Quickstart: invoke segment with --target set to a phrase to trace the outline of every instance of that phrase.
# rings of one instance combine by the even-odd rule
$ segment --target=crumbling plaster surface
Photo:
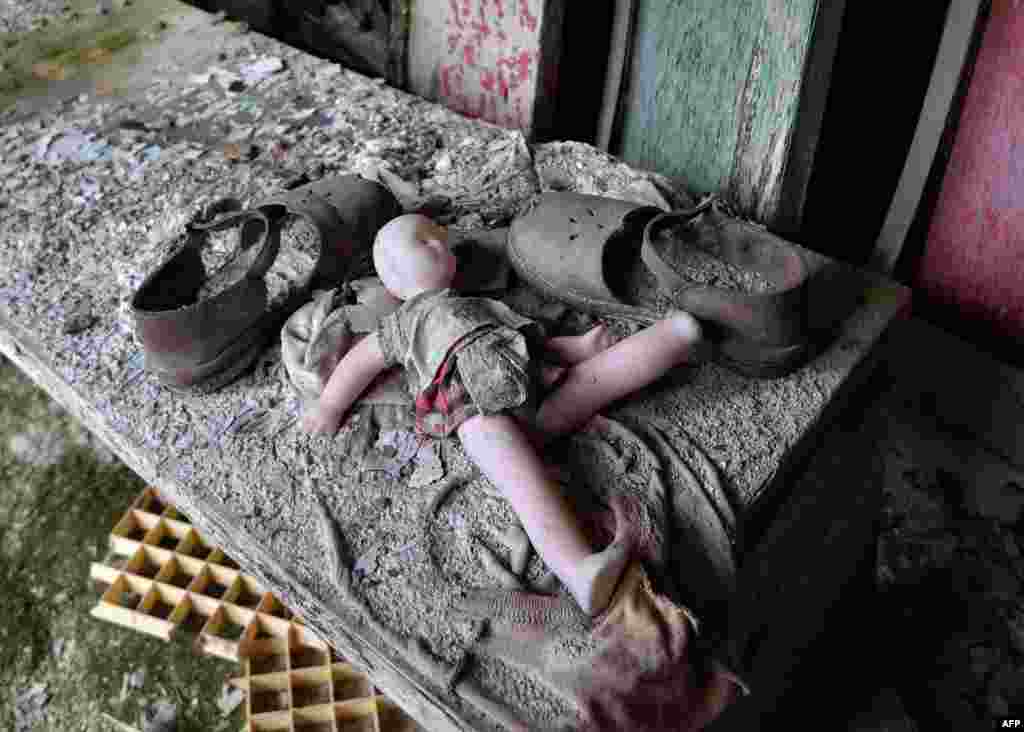
[[[120,97],[83,93],[27,116],[8,115],[0,136],[0,348],[104,439],[135,471],[158,487],[203,530],[284,597],[315,628],[377,676],[383,688],[433,729],[474,728],[477,713],[431,679],[434,667],[409,668],[389,654],[339,593],[316,526],[316,503],[324,500],[353,558],[374,549],[384,558],[359,588],[372,613],[399,638],[422,636],[439,664],[456,665],[477,631],[470,623],[452,622],[446,602],[461,587],[492,583],[477,561],[472,544],[478,537],[494,542],[513,515],[472,472],[455,444],[441,451],[446,473],[470,475],[424,533],[416,533],[434,490],[414,490],[380,473],[361,473],[353,445],[365,437],[356,419],[333,439],[308,436],[297,427],[298,403],[282,381],[277,349],[272,347],[243,379],[209,396],[168,392],[145,372],[125,305],[135,287],[167,253],[186,222],[209,203],[226,194],[251,202],[298,176],[358,172],[391,182],[405,203],[433,199],[446,222],[463,229],[505,225],[543,190],[568,189],[677,206],[688,200],[666,180],[630,169],[585,145],[556,143],[529,149],[520,134],[472,120],[230,25],[214,25],[201,13],[189,10],[172,22],[160,44],[184,43],[176,34],[191,34],[196,53],[163,54],[148,80]],[[837,275],[857,293],[856,307],[825,352],[796,374],[777,381],[748,380],[713,365],[683,370],[611,413],[626,418],[659,418],[710,459],[741,516],[763,497],[907,298],[903,289],[843,272]],[[561,702],[507,669],[481,662],[474,672],[481,684],[537,719],[559,714]],[[552,305],[521,289],[512,294],[528,313],[542,316]],[[567,331],[585,327],[587,319],[569,312],[558,321]],[[441,572],[417,571],[433,563]]]

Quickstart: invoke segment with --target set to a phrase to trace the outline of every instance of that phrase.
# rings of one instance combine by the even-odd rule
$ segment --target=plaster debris
[[[84,176],[80,183],[80,188],[82,196],[87,199],[93,200],[97,198],[101,190],[101,184],[97,179],[91,176]]]
[[[50,164],[58,165],[67,161],[80,162],[106,162],[113,159],[113,150],[109,143],[101,139],[95,139],[95,133],[88,133],[73,128],[61,133],[49,134],[40,139],[36,146],[35,152],[37,160]]]
[[[65,314],[63,324],[63,333],[70,335],[77,334],[89,329],[98,321],[98,317],[92,312],[92,304],[89,300],[83,299],[68,308]]]
[[[50,700],[50,694],[46,684],[37,684],[19,693],[15,692],[14,708],[15,720],[15,732],[27,732],[35,728],[46,719],[46,708]]]
[[[606,196],[670,210],[692,206],[695,202],[685,189],[665,176],[651,172],[638,170],[587,144],[576,142],[554,142],[535,146],[534,158],[543,191],[571,191],[583,194]]]
[[[445,474],[439,452],[439,446],[437,442],[432,441],[422,445],[418,450],[415,456],[416,467],[407,482],[410,488],[420,488],[431,484],[443,478]]]
[[[387,474],[391,479],[397,479],[403,468],[417,455],[420,440],[414,432],[401,430],[382,430],[375,445],[374,450],[367,453],[363,460],[362,471],[381,471]]]
[[[284,69],[285,67],[284,61],[278,57],[265,56],[256,61],[242,66],[240,71],[242,79],[247,85],[254,85],[266,79]]]
[[[162,700],[146,705],[142,711],[141,728],[142,732],[177,732],[178,727],[177,712],[177,706],[169,701]]]
[[[140,689],[145,685],[146,670],[143,668],[124,674],[119,698],[122,703],[126,701],[131,691]]]
[[[63,657],[66,645],[66,641],[60,637],[55,639],[51,640],[50,647],[51,655],[59,661]]]
[[[376,569],[379,561],[382,548],[381,544],[374,544],[367,550],[363,554],[358,557],[353,566],[353,573],[358,577],[362,577],[373,573]]]
[[[206,85],[214,81],[225,91],[234,91],[229,88],[234,84],[242,82],[242,78],[239,74],[224,68],[215,66],[210,68],[203,72],[197,73],[189,76],[189,83],[196,85]]]
[[[140,668],[127,675],[129,687],[132,689],[141,689],[145,683],[146,675],[146,668]]]

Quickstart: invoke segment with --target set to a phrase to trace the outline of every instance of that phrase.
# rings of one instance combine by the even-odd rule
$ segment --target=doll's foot
[[[569,588],[582,609],[591,616],[599,614],[606,608],[628,563],[642,536],[638,536],[638,527],[635,523],[635,508],[626,496],[615,496],[610,500],[613,522],[614,540],[603,550],[587,557],[579,566]]]
[[[577,568],[569,589],[584,612],[591,616],[596,616],[605,610],[611,600],[615,589],[629,560],[629,546],[623,543],[615,542],[602,551],[588,556]]]

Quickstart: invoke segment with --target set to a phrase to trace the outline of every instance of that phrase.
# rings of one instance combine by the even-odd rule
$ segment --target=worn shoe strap
[[[255,246],[259,246],[259,253],[246,273],[246,277],[253,279],[262,279],[276,258],[280,247],[280,227],[282,217],[270,217],[264,210],[256,208],[226,213],[210,221],[202,222],[192,222],[187,225],[190,236],[197,231],[206,234],[211,232],[220,231],[242,224],[239,234],[238,251]],[[204,243],[207,239],[204,235],[201,240],[196,238],[197,245]],[[258,230],[254,230],[250,223],[259,226]],[[214,204],[213,208],[218,207],[219,202]]]

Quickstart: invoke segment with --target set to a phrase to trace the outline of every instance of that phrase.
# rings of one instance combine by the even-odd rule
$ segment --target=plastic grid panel
[[[420,728],[395,705],[377,693],[370,678],[347,663],[313,633],[272,594],[264,590],[220,549],[207,544],[184,516],[161,498],[154,488],[147,488],[132,504],[110,534],[111,551],[107,563],[93,563],[90,576],[106,588],[92,612],[93,616],[168,640],[177,632],[193,635],[198,650],[243,664],[243,675],[229,682],[246,692],[246,732],[412,732]]]
[[[220,549],[208,545],[182,514],[161,499],[154,489],[148,487],[134,502],[109,535],[111,551],[107,563],[92,563],[91,577],[106,588],[92,613],[96,617],[168,640],[179,631],[195,636],[197,647],[203,652],[233,661],[240,661],[240,643],[248,627],[264,616],[301,626],[301,620],[295,618],[251,577],[240,572],[237,564]]]
[[[389,732],[397,727],[383,727],[380,713],[387,703],[376,691],[369,677],[338,657],[329,646],[318,639],[302,626],[275,618],[262,617],[248,627],[242,642],[243,675],[229,682],[246,691],[248,729],[252,732]]]

